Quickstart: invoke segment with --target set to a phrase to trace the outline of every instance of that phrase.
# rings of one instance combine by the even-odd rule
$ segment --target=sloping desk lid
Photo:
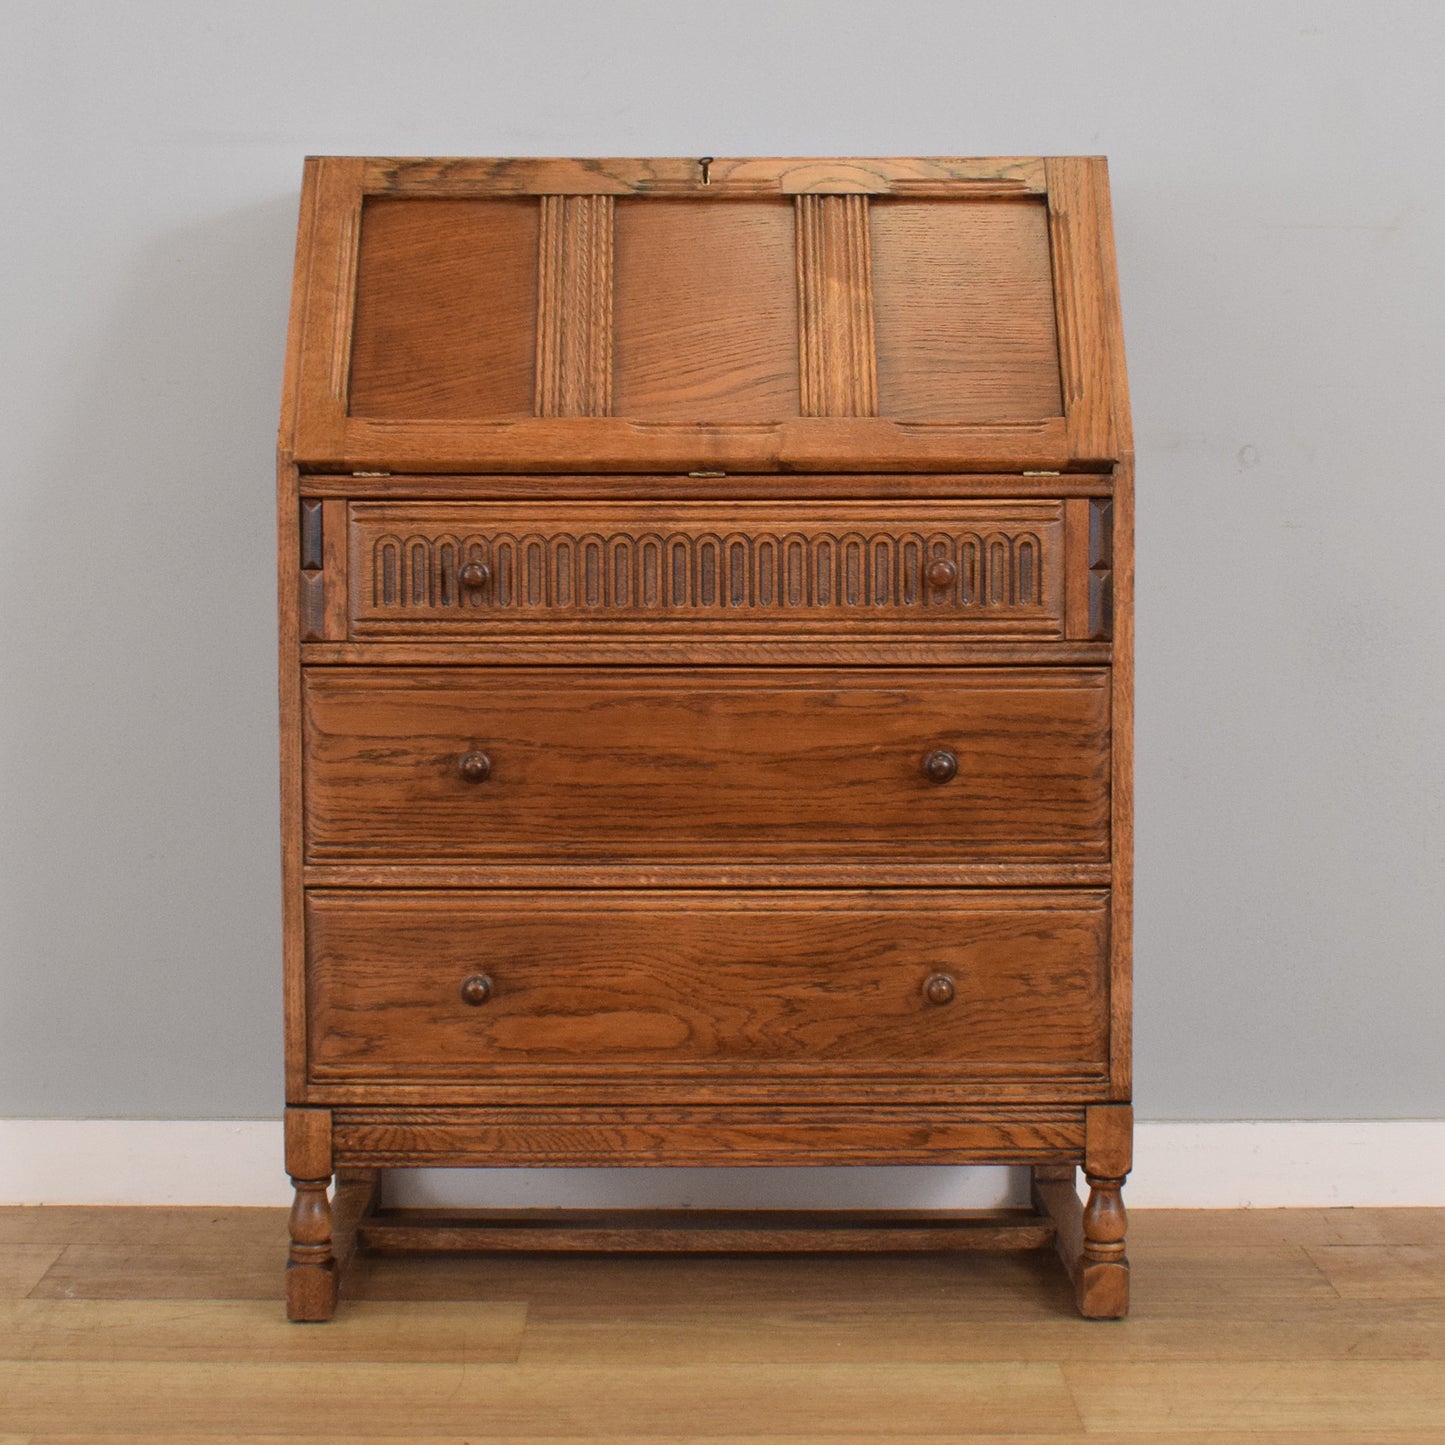
[[[1105,166],[1101,158],[962,160],[443,160],[324,157],[306,163],[281,448],[308,471],[1061,470],[1111,464],[1130,447]]]

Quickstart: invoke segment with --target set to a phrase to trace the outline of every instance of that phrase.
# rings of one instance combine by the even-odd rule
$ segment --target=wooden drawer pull
[[[463,566],[458,573],[458,580],[463,588],[473,591],[479,590],[487,585],[491,578],[491,570],[485,563],[474,561]]]
[[[949,1003],[955,998],[955,983],[951,976],[945,973],[935,973],[926,980],[923,989],[924,994],[929,1003],[941,1006]]]
[[[958,571],[956,564],[946,559],[940,558],[930,563],[926,570],[926,580],[929,587],[936,590],[941,590],[952,586],[957,579]]]
[[[493,991],[493,982],[486,974],[474,974],[463,981],[460,992],[463,1001],[472,1006],[479,1006],[485,1003],[491,998]]]
[[[462,779],[470,783],[480,783],[489,777],[491,769],[490,757],[482,751],[472,750],[461,755],[458,765],[458,770]]]
[[[956,755],[949,751],[940,749],[930,753],[922,760],[922,771],[931,782],[941,785],[950,782],[958,773],[958,764]]]

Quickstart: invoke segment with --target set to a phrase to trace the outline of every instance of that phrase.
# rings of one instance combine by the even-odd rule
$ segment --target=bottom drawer
[[[1105,892],[917,891],[314,891],[308,895],[308,1059],[313,1081],[475,1081],[506,1077],[806,1074],[1050,1078],[1098,1077],[1107,1056],[1108,896]]]

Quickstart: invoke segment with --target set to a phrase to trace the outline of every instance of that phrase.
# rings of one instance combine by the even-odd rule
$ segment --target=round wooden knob
[[[463,1000],[469,1005],[480,1006],[489,1000],[493,992],[493,981],[485,974],[474,974],[463,981],[460,992]]]
[[[936,1005],[946,1005],[955,998],[955,985],[952,977],[944,973],[935,973],[926,980],[923,991],[929,1003]]]
[[[461,755],[458,765],[459,774],[463,780],[472,783],[479,783],[489,777],[491,769],[490,759],[484,752],[473,750]]]
[[[940,558],[930,563],[926,570],[926,581],[931,588],[939,590],[952,586],[957,579],[958,571],[956,564],[946,559]]]
[[[469,590],[477,590],[485,586],[491,580],[491,570],[485,563],[478,561],[472,561],[463,566],[458,573],[458,579],[462,586]]]
[[[922,770],[927,778],[935,784],[946,784],[954,778],[959,770],[956,756],[950,751],[940,749],[932,752],[923,759]]]

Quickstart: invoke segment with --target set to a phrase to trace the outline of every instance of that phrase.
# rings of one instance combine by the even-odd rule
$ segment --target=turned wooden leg
[[[1122,1318],[1127,1314],[1129,1303],[1129,1269],[1125,1243],[1127,1216],[1121,1194],[1123,1178],[1104,1178],[1086,1172],[1085,1178],[1090,1188],[1089,1198],[1082,1212],[1082,1249],[1075,1279],[1077,1300],[1081,1314],[1088,1318]]]
[[[331,1176],[331,1123],[329,1110],[295,1109],[286,1110],[286,1143],[287,1169],[295,1192],[289,1220],[290,1246],[286,1272],[287,1317],[292,1321],[319,1322],[331,1319],[335,1309],[338,1271],[332,1248],[332,1208],[327,1194]]]
[[[1129,1266],[1126,1253],[1127,1216],[1120,1191],[1132,1165],[1133,1111],[1129,1104],[1092,1105],[1086,1112],[1085,1177],[1091,1191],[1082,1216],[1083,1243],[1076,1285],[1080,1313],[1090,1318],[1123,1318],[1129,1309]]]
[[[329,1320],[334,1313],[337,1291],[337,1267],[332,1252],[332,1212],[327,1192],[331,1177],[312,1180],[291,1177],[295,1192],[289,1223],[291,1240],[286,1274],[288,1319],[300,1322],[319,1322]]]
[[[1088,1203],[1081,1205],[1075,1187],[1075,1166],[1037,1166],[1033,1171],[1033,1196],[1035,1207],[1051,1216],[1056,1228],[1055,1249],[1073,1281],[1079,1312],[1088,1319],[1116,1319],[1126,1316],[1129,1306],[1129,1267],[1126,1252],[1127,1216],[1120,1191],[1132,1163],[1132,1111],[1129,1105],[1101,1105],[1087,1110],[1085,1157],[1085,1178],[1090,1190]]]

